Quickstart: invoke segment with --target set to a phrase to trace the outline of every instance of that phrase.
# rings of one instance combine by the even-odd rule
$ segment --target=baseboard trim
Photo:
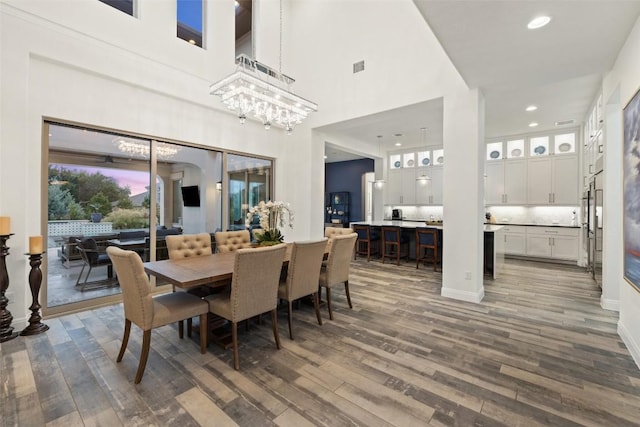
[[[481,288],[477,293],[453,289],[442,287],[441,292],[441,296],[454,299],[475,303],[480,303],[484,297],[484,288]]]
[[[619,300],[607,299],[606,299],[602,296],[601,295],[600,304],[602,309],[618,312],[620,311],[620,305]]]
[[[618,323],[617,331],[619,335],[622,339],[639,369],[640,369],[640,344],[635,341],[632,336],[624,325],[620,320]]]

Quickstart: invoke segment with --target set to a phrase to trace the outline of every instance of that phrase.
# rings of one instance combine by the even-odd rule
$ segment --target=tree
[[[48,219],[50,220],[67,219],[69,211],[69,205],[74,202],[73,197],[69,191],[61,188],[59,185],[48,185]]]
[[[128,197],[124,197],[120,199],[119,198],[117,205],[118,208],[123,209],[131,209],[133,208],[133,204],[129,198]]]
[[[110,200],[101,192],[96,193],[89,201],[88,205],[91,209],[93,213],[100,213],[104,216],[108,215],[112,211]]]

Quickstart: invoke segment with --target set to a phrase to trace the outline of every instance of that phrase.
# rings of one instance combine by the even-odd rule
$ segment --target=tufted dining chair
[[[152,297],[152,289],[144,269],[143,263],[139,255],[133,251],[126,251],[111,245],[106,251],[115,268],[122,291],[125,321],[125,328],[121,346],[117,359],[118,364],[122,360],[128,343],[132,322],[143,330],[143,338],[141,354],[134,384],[140,383],[146,366],[150,348],[151,330],[172,323],[196,316],[200,316],[200,350],[202,354],[206,353],[207,341],[206,319],[209,308],[207,302],[198,297],[185,292],[178,292]]]
[[[327,303],[330,319],[333,320],[331,300],[331,288],[342,283],[344,283],[347,300],[351,309],[352,305],[348,286],[351,256],[354,249],[357,237],[357,233],[350,233],[352,234],[336,236],[333,240],[328,256],[325,267],[320,271],[319,286],[326,288],[327,296]]]
[[[210,312],[230,321],[232,328],[232,337],[234,368],[239,371],[239,362],[237,328],[237,323],[270,311],[272,316],[272,326],[276,347],[280,349],[280,343],[277,325],[277,304],[278,286],[282,267],[287,247],[285,243],[266,247],[242,249],[237,250],[235,258],[231,287],[228,292],[204,297],[209,303]]]
[[[331,246],[334,238],[337,236],[350,234],[354,232],[351,228],[333,227],[325,227],[325,235],[328,239],[327,247],[327,251],[330,251]]]
[[[207,256],[212,254],[211,241],[210,233],[200,233],[197,234],[167,235],[165,239],[168,253],[169,259],[174,260],[183,259],[192,257]],[[210,293],[209,289],[206,285],[189,289],[188,292],[199,297],[204,297]],[[187,321],[187,334],[191,338],[192,326],[192,320],[190,317]],[[183,338],[183,326],[182,321],[179,324],[179,337]],[[174,291],[178,290],[174,285]]]
[[[322,325],[322,321],[319,310],[318,291],[319,276],[322,263],[327,244],[327,238],[321,240],[305,242],[293,242],[291,250],[291,255],[285,280],[281,280],[278,291],[278,298],[288,301],[288,322],[290,339],[293,340],[292,327],[292,302],[305,296],[312,295],[317,319],[319,324]]]
[[[219,253],[232,252],[242,248],[251,248],[251,236],[249,230],[237,230],[239,231],[216,232],[215,234],[216,248]]]

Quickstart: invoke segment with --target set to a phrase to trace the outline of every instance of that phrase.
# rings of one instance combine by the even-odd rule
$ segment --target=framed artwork
[[[623,171],[623,223],[624,257],[624,277],[636,290],[640,291],[640,90],[638,90],[623,110],[624,134]]]

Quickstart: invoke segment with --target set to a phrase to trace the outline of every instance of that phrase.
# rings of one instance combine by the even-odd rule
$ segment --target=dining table
[[[233,275],[236,252],[221,253],[178,259],[170,259],[143,263],[145,272],[180,288],[189,289],[204,285],[210,288],[223,288],[229,286]],[[225,328],[226,320],[210,315],[208,329],[209,338],[224,348],[228,348],[231,344],[230,333]],[[291,256],[293,245],[287,244],[283,265],[283,269],[287,267]]]

